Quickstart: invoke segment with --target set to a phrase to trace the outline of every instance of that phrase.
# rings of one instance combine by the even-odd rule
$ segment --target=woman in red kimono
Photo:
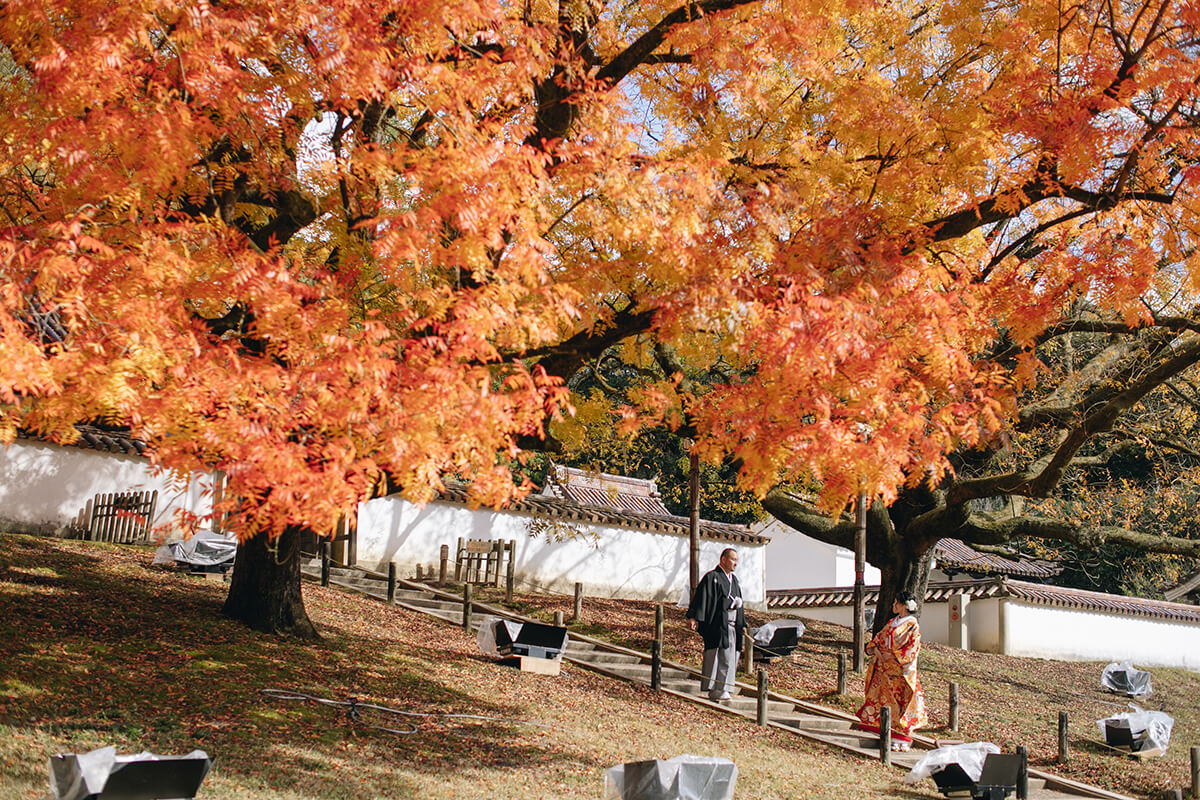
[[[893,616],[865,647],[869,660],[865,682],[865,702],[857,713],[863,729],[879,731],[880,711],[885,706],[891,707],[892,750],[906,751],[911,747],[911,731],[929,723],[917,670],[917,662],[921,639],[917,620],[912,614],[917,604],[911,594],[899,593],[893,605]]]

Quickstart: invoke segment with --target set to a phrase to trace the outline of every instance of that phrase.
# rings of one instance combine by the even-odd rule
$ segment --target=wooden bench
[[[513,557],[514,541],[462,539],[458,538],[455,562],[454,577],[455,583],[467,583],[500,587],[506,555],[510,564]]]

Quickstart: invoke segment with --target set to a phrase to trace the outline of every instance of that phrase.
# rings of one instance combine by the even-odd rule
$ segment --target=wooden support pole
[[[844,696],[847,690],[847,658],[845,652],[837,653],[837,695]]]
[[[1200,800],[1200,746],[1191,746],[1190,751],[1191,785],[1191,794],[1194,799]]]
[[[321,542],[321,578],[320,582],[322,586],[328,586],[330,578],[330,547],[327,541]]]
[[[769,686],[768,679],[768,674],[765,668],[760,667],[757,672],[758,684],[757,709],[757,725],[766,727],[768,716]]]
[[[948,726],[951,731],[959,731],[959,684],[953,681],[949,683],[949,701]]]
[[[394,562],[389,562],[388,567],[387,590],[387,601],[389,604],[394,603],[396,590],[396,566]]]
[[[867,497],[865,492],[860,492],[856,509],[856,523],[854,543],[854,559],[855,577],[853,599],[853,667],[856,674],[862,672],[865,668],[864,660],[865,654],[864,649],[867,638],[865,632],[865,580],[867,517]]]
[[[882,763],[886,764],[890,764],[891,760],[891,707],[885,705],[880,710],[880,718],[879,727],[880,731],[879,744],[879,756]]]
[[[459,537],[457,541],[457,546],[455,562],[454,576],[454,580],[456,583],[461,581],[462,565],[464,558],[464,541],[462,537]]]
[[[564,617],[564,611],[558,610],[554,612],[553,623],[555,627],[564,627],[565,622]]]
[[[1016,747],[1016,752],[1020,759],[1018,769],[1016,789],[1016,796],[1017,800],[1028,800],[1028,749],[1022,745]]]
[[[663,638],[663,623],[664,613],[662,604],[655,604],[655,618],[654,633],[651,651],[651,688],[655,691],[661,691],[662,648]]]
[[[469,632],[471,628],[472,616],[472,586],[469,582],[463,585],[463,598],[462,621],[463,629]]]
[[[1069,745],[1068,741],[1069,721],[1068,712],[1064,711],[1060,711],[1058,717],[1058,762],[1063,763],[1069,761]]]
[[[753,674],[754,669],[753,640],[748,631],[744,633],[742,652],[742,670],[748,675]]]
[[[494,561],[494,571],[492,583],[495,588],[499,588],[501,581],[501,564],[503,560],[504,548],[504,542],[501,540],[496,540],[493,545]]]
[[[510,603],[513,601],[513,597],[515,581],[515,541],[510,539],[506,546],[507,553],[506,570],[505,597],[505,602]]]
[[[423,564],[417,563],[415,567],[415,580],[419,582],[423,581],[424,577],[424,573]]]
[[[583,584],[577,581],[574,586],[574,594],[573,617],[573,622],[582,622],[583,594]]]
[[[443,544],[440,548],[440,560],[439,569],[438,586],[441,587],[445,585],[448,573],[449,551],[449,545]]]

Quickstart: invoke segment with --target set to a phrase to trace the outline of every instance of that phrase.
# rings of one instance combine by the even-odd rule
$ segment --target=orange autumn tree
[[[446,477],[469,479],[476,501],[497,504],[519,491],[509,467],[569,406],[565,380],[618,342],[662,342],[688,358],[736,363],[735,378],[687,400],[687,415],[707,458],[737,458],[744,486],[761,492],[798,476],[821,483],[828,511],[865,487],[885,497],[948,474],[947,452],[988,441],[1013,411],[1014,386],[1034,379],[1033,360],[980,357],[1000,333],[1029,348],[1074,298],[1085,297],[1130,327],[1150,318],[1141,302],[1163,263],[1176,264],[1179,286],[1192,280],[1197,6],[1167,1],[1134,5],[704,0],[697,2],[295,2],[12,2],[0,7],[1,214],[0,435],[9,440],[22,428],[65,440],[80,421],[126,424],[171,469],[221,468],[228,476],[233,527],[243,539],[225,612],[264,630],[310,630],[299,592],[296,540],[303,531],[327,532],[354,503],[387,490],[426,500]],[[628,425],[656,424],[674,412],[676,386],[666,377],[627,411]]]

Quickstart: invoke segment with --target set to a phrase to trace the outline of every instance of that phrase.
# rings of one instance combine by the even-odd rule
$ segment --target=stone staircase
[[[877,760],[880,756],[878,735],[854,729],[856,717],[841,711],[769,691],[767,705],[767,724],[818,743]],[[645,685],[651,684],[651,655],[572,632],[563,660],[609,677]],[[710,701],[700,689],[699,672],[684,665],[663,661],[661,671],[661,691],[722,713],[758,719],[758,687],[738,681],[733,698],[718,702]],[[413,611],[434,616],[461,627],[464,606],[461,597],[424,584],[397,578],[393,604]],[[1109,800],[1134,800],[1128,797],[1038,770],[1029,769],[1029,800],[1067,800],[1088,797]],[[330,567],[330,584],[365,594],[382,601],[387,601],[387,576],[360,568]],[[915,736],[912,751],[888,753],[891,764],[908,771],[937,741],[923,736]],[[477,602],[472,604],[472,629],[476,629],[486,615],[533,622],[504,608]],[[302,567],[304,577],[320,580],[320,561],[316,559]]]

